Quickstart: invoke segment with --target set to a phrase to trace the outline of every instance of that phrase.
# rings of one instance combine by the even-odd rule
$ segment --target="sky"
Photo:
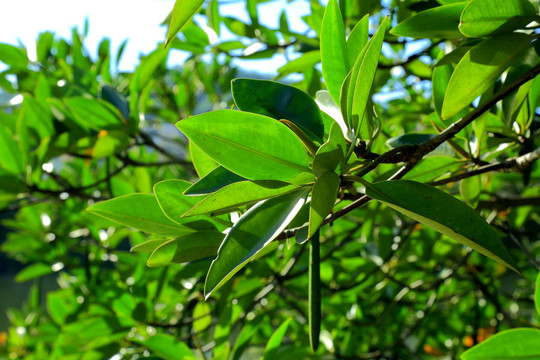
[[[30,57],[35,51],[35,40],[40,32],[51,31],[64,38],[71,38],[71,28],[76,27],[82,31],[85,19],[89,20],[89,32],[85,43],[91,54],[95,54],[99,41],[106,36],[111,39],[111,50],[114,55],[122,42],[128,38],[128,43],[119,70],[130,71],[136,66],[140,54],[147,54],[165,39],[166,29],[161,24],[173,7],[175,0],[95,0],[91,1],[69,0],[4,0],[0,17],[0,43],[8,43],[14,45],[23,44],[28,50]],[[275,0],[258,6],[259,14],[264,14],[260,22],[276,28],[279,15],[284,6],[291,20],[290,26],[299,31],[304,31],[307,27],[299,18],[309,12],[308,1],[297,0],[287,4],[285,0]],[[220,7],[220,14],[248,20],[244,10],[244,1],[229,1]],[[187,55],[173,50],[169,59],[169,65],[179,65]],[[268,63],[250,61],[253,67],[267,68]],[[273,67],[281,65],[274,60]]]

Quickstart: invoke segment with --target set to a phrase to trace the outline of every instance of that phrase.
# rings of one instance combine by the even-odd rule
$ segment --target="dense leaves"
[[[0,356],[12,359],[205,359],[281,358],[376,359],[534,357],[538,355],[539,260],[538,233],[540,125],[537,109],[540,93],[536,1],[456,1],[353,1],[305,2],[310,11],[300,21],[288,7],[267,27],[277,4],[256,0],[235,4],[235,17],[226,3],[177,0],[170,16],[165,43],[143,57],[132,73],[117,70],[125,43],[113,55],[108,38],[102,41],[95,56],[84,47],[86,33],[74,29],[70,40],[47,33],[38,35],[34,59],[23,47],[0,43],[0,178],[1,250],[13,260],[14,280],[31,284],[26,302],[14,299],[5,334],[0,327]],[[179,68],[166,68],[177,50],[190,53]],[[247,62],[261,70],[255,74],[242,71]]]

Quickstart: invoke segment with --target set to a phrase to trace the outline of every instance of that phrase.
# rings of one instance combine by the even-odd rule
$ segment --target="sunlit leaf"
[[[172,13],[168,31],[166,37],[165,46],[181,31],[184,25],[188,22],[201,6],[204,2],[204,0],[176,0]]]
[[[241,177],[221,166],[219,166],[207,174],[194,184],[185,190],[184,195],[204,195],[212,193],[217,191],[228,185],[238,182],[248,180],[242,177]]]
[[[459,30],[460,18],[461,14],[467,4],[468,3],[462,2],[460,3],[450,4],[437,7],[423,11],[406,19],[391,30],[391,33],[395,35],[417,38],[435,38],[454,39],[463,37]]]
[[[90,207],[87,211],[126,226],[150,233],[165,236],[180,236],[192,231],[185,227],[171,220],[162,212],[157,200],[153,194],[142,194],[138,193],[118,197],[98,203]]]
[[[487,39],[476,45],[463,57],[456,67],[453,73],[447,88],[442,111],[442,118],[446,119],[450,118],[469,105],[477,97],[489,88],[510,65],[516,59],[526,50],[530,43],[531,39],[528,35],[521,33],[510,33]]]
[[[293,318],[289,318],[283,322],[279,327],[272,335],[267,343],[264,356],[264,360],[277,360],[278,358],[277,356],[279,348],[281,344],[289,326]]]
[[[461,15],[461,22],[458,29],[466,36],[471,37],[482,37],[510,32],[517,29],[526,27],[531,21],[537,20],[535,7],[529,0],[514,0],[510,1],[504,0],[472,0],[466,7]]]
[[[342,83],[350,69],[350,65],[348,62],[348,57],[344,26],[342,17],[337,0],[330,0],[326,8],[323,19],[321,30],[321,38],[320,42],[322,69],[324,79],[329,93],[336,103],[339,103],[340,91]]]
[[[502,332],[490,337],[481,343],[468,350],[460,356],[462,360],[491,360],[506,359],[510,360],[515,359],[536,359],[540,358],[540,330],[532,328],[518,328]]]
[[[306,152],[301,142],[287,126],[274,119],[261,115],[229,110],[220,110],[199,115],[185,119],[177,123],[177,127],[200,149],[217,162],[226,168],[239,175],[252,180],[287,180],[303,172],[309,172]]]
[[[346,152],[347,152],[347,145],[341,129],[337,123],[334,123],[330,131],[329,137],[326,143],[319,148],[315,156],[313,163],[313,173],[317,177],[328,171],[340,173],[344,164]]]

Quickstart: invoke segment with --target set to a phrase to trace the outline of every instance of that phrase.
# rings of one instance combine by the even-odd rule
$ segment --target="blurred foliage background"
[[[281,56],[287,60],[272,79],[293,85],[313,96],[323,88],[319,44],[324,5],[310,1],[311,13],[303,18],[310,30],[300,33],[291,30],[286,13],[280,15],[278,28],[261,26],[257,0],[248,0],[244,5],[250,21],[220,16],[218,1],[206,1],[195,22],[190,22],[167,49],[160,45],[143,57],[134,72],[118,71],[122,48],[112,58],[109,39],[101,41],[95,57],[85,45],[85,32],[74,29],[71,38],[61,38],[47,31],[36,38],[37,60],[29,60],[26,48],[0,43],[0,61],[8,67],[0,73],[0,199],[2,270],[30,290],[20,305],[20,287],[6,284],[1,298],[10,304],[0,338],[0,359],[177,359],[184,356],[202,359],[248,359],[263,356],[278,358],[373,359],[452,358],[499,330],[538,323],[533,301],[533,283],[538,272],[539,240],[540,169],[533,165],[520,172],[489,172],[475,177],[442,183],[439,187],[468,202],[499,230],[522,271],[523,277],[379,204],[371,203],[351,213],[321,233],[321,273],[323,284],[323,329],[319,353],[311,353],[307,336],[307,250],[293,241],[275,242],[274,250],[248,266],[206,302],[202,296],[204,277],[212,259],[157,268],[146,267],[147,254],[131,253],[130,248],[153,237],[88,214],[85,209],[96,202],[135,192],[151,193],[153,184],[164,179],[197,179],[184,136],[173,126],[180,119],[209,110],[233,107],[229,84],[235,76],[265,78],[265,71],[248,73],[238,64]],[[387,34],[375,83],[374,109],[383,123],[381,139],[371,150],[381,153],[389,149],[386,141],[404,134],[433,134],[449,124],[436,122],[432,80],[435,61],[457,45],[456,41],[416,40]],[[460,133],[455,140],[463,154],[449,147],[423,160],[408,177],[428,184],[493,160],[501,161],[539,148],[537,109],[521,127],[500,120],[502,110],[494,108],[487,116],[483,139],[471,129]],[[452,1],[421,0],[340,2],[347,31],[367,13],[373,31],[388,14],[395,25],[413,14]],[[182,49],[190,54],[181,67],[166,68],[168,54]],[[386,164],[370,174],[370,181],[396,170],[395,164]],[[278,327],[290,317],[285,337],[269,341]]]

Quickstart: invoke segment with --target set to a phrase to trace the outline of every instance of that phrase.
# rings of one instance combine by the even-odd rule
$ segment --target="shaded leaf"
[[[194,356],[188,346],[176,338],[166,334],[157,334],[143,341],[137,340],[132,340],[146,347],[152,353],[166,360],[190,359],[194,359]]]
[[[326,172],[318,177],[313,187],[309,218],[309,222],[308,237],[311,238],[319,228],[324,220],[330,213],[336,201],[340,185],[340,178],[335,172]]]
[[[513,261],[498,234],[480,215],[468,206],[451,196],[433,187],[409,180],[396,180],[380,182],[372,184],[365,183],[366,189],[366,194],[370,197],[383,203],[402,213],[483,254],[505,266],[519,273],[515,266]]]
[[[171,263],[181,263],[193,261],[215,255],[224,237],[223,233],[216,231],[200,231],[189,234],[164,242],[155,249],[150,256],[146,264],[150,267],[156,267],[169,265]]]
[[[292,122],[299,127],[313,140],[321,143],[324,135],[324,128],[321,116],[320,111],[314,101],[304,92],[294,87],[276,82],[264,80],[244,79],[234,79],[232,82],[232,93],[236,106],[242,111],[251,112],[267,116],[277,120],[284,119]]]
[[[217,191],[228,185],[238,182],[243,181],[248,180],[232,172],[221,166],[217,166],[217,167],[187,189],[185,190],[184,195],[206,195]]]
[[[178,122],[177,126],[196,146],[221,165],[239,175],[252,180],[287,180],[303,172],[309,172],[306,153],[304,147],[301,142],[287,126],[273,119],[261,115],[229,110],[219,110],[191,117]]]
[[[217,257],[212,263],[208,272],[205,284],[205,297],[207,298],[243,267],[246,263],[257,255],[263,248],[271,243],[291,221],[301,208],[305,200],[306,190],[302,189],[295,192],[260,202],[248,210],[229,231],[219,249]]]
[[[340,174],[345,161],[345,157],[347,150],[347,145],[341,129],[337,123],[334,123],[331,129],[327,142],[318,149],[313,162],[313,174],[317,177],[328,171]]]
[[[20,282],[24,282],[50,274],[54,272],[50,265],[38,262],[29,265],[20,271],[15,276],[15,281]]]

